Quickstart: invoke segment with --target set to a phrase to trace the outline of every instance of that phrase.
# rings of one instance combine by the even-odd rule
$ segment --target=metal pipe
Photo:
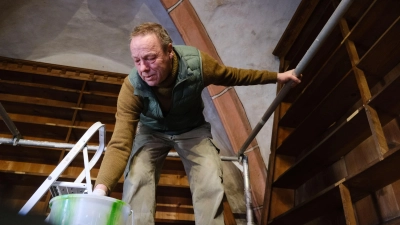
[[[56,148],[61,149],[71,149],[73,148],[75,144],[63,143],[52,142],[42,141],[37,141],[21,139],[15,144],[21,146],[40,147]],[[0,138],[0,145],[3,144],[14,145],[13,139],[7,138]],[[220,156],[221,160],[224,161],[238,161],[238,158],[235,156]],[[99,146],[88,145],[88,150],[93,151],[97,151],[98,147]],[[174,157],[179,158],[179,156],[177,152],[169,152],[168,155],[170,157]]]
[[[297,77],[303,72],[305,68],[314,56],[325,40],[350,6],[354,0],[342,0],[325,25],[319,34],[305,54],[296,67],[294,72]],[[256,126],[252,131],[240,149],[238,153],[238,157],[240,162],[240,158],[258,133],[275,110],[282,101],[292,87],[293,81],[289,81],[291,82],[286,83],[273,101]]]
[[[73,148],[75,144],[63,143],[52,142],[42,141],[37,141],[21,139],[15,144],[18,145],[22,146],[39,147],[57,148],[60,149],[71,149]],[[6,144],[13,145],[13,139],[5,138],[0,138],[0,144]],[[88,146],[88,150],[92,151],[96,151],[98,147],[99,146]]]
[[[7,113],[5,109],[0,102],[0,115],[3,120],[10,131],[13,135],[13,145],[15,145],[17,141],[21,138],[21,135],[19,131]]]
[[[243,165],[244,187],[244,193],[246,208],[246,213],[247,225],[254,225],[253,219],[253,215],[251,207],[252,202],[251,198],[251,194],[250,181],[248,160],[247,156],[243,156],[243,162],[242,160]]]

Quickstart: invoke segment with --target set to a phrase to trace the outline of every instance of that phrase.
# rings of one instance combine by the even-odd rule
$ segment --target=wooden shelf
[[[117,99],[122,83],[127,75],[36,62],[0,57],[0,101],[25,140],[44,141],[75,144],[83,135],[93,123],[99,121],[105,125],[106,133],[106,144],[110,140],[114,128]],[[0,201],[9,204],[15,210],[19,210],[29,199],[70,150],[36,147],[1,145],[0,158]],[[156,195],[156,224],[195,224],[190,188],[187,176],[180,158],[167,157],[162,169]],[[80,152],[57,180],[73,182],[84,169],[83,157]],[[36,214],[44,215],[49,212],[48,203],[52,195],[48,191],[35,206],[32,211]],[[123,184],[124,180],[122,176],[111,193],[111,198],[122,199]],[[12,138],[11,133],[0,118],[0,137]],[[102,159],[100,159],[91,171],[92,184],[95,183]],[[89,145],[95,146],[99,144],[97,132],[89,141]],[[95,152],[89,151],[89,160]],[[12,195],[6,195],[1,193],[12,193]],[[24,194],[17,195],[18,191]],[[228,215],[230,210],[225,210]]]
[[[304,114],[307,115],[301,123],[297,126],[296,130],[289,135],[277,149],[277,153],[285,155],[296,156],[299,154],[316,139],[318,139],[328,128],[342,117],[348,110],[352,106],[358,101],[360,100],[360,96],[355,77],[353,73],[349,73],[332,91],[315,109],[309,112],[302,108],[301,109],[287,112],[297,112],[301,110],[300,114]],[[294,120],[296,116],[292,115],[292,120]],[[288,117],[285,117],[285,115],[281,121]]]
[[[269,183],[266,189],[265,207],[263,224],[303,224],[315,220],[309,224],[394,224],[399,221],[400,210],[398,210],[400,187],[398,167],[400,163],[400,41],[400,2],[395,0],[382,1],[376,0],[354,1],[339,23],[340,30],[335,28],[323,44],[315,57],[309,63],[306,70],[312,74],[303,74],[304,82],[289,92],[277,113],[274,129],[277,146],[273,146],[269,166]],[[303,37],[311,38],[319,33],[314,30],[316,21],[305,22],[304,18],[317,18],[312,16],[322,12],[318,5],[310,8],[303,7],[311,2],[303,0],[292,19],[281,40],[290,40],[289,44],[279,41],[278,52],[282,71],[293,67],[305,53],[308,47]],[[337,5],[339,1],[327,1],[326,9]],[[302,32],[294,32],[298,25],[309,35],[301,36]],[[296,34],[296,38],[291,38],[291,32]],[[320,15],[318,19],[322,21],[324,17]]]
[[[318,141],[316,145],[293,165],[274,181],[273,187],[288,188],[295,189],[307,180],[315,175],[323,168],[327,167],[345,155],[364,140],[371,135],[371,131],[369,129],[368,121],[365,109],[362,106],[351,115],[333,127],[331,132],[322,140]]]
[[[364,110],[360,108],[356,116],[349,121],[345,120],[340,125],[336,125],[332,133],[320,141],[315,141],[319,144],[300,159],[274,182],[274,186],[284,188],[296,188],[320,171],[323,168],[338,160],[372,133],[369,132],[365,133],[363,137],[359,138],[354,138],[369,129],[368,121]],[[382,127],[399,115],[400,115],[400,84],[400,73],[394,73],[394,75],[387,79],[384,86],[375,88],[380,89],[372,98],[368,104],[377,110]],[[318,134],[312,132],[324,123],[322,121],[328,116],[323,111],[319,110],[314,114],[310,114],[308,123],[304,127],[300,125],[283,143],[277,150],[277,154],[294,155],[297,153],[292,150],[302,150],[312,142],[304,143],[309,138],[314,141]],[[329,111],[329,105],[336,109],[341,102],[345,103],[346,99],[342,98],[341,100],[337,99],[326,104],[327,110]],[[342,147],[339,143],[346,143],[344,145],[350,142],[350,140],[358,140],[349,147]],[[350,90],[346,85],[338,88],[344,92]],[[332,94],[327,97],[335,97],[335,94]],[[333,116],[337,111],[332,109]],[[348,123],[354,119],[355,123]],[[285,143],[287,142],[293,143],[290,145]],[[322,129],[317,131],[321,133]]]
[[[399,40],[400,32],[400,15],[387,30],[383,36],[379,38],[377,42],[373,45],[361,59],[357,66],[365,72],[368,83],[370,87],[374,86],[384,76],[398,64],[400,63],[400,38]]]
[[[370,5],[369,9],[365,9],[361,20],[357,20],[357,23],[350,32],[348,39],[352,40],[356,45],[360,56],[362,57],[365,53],[382,35],[392,23],[398,16],[398,11],[400,2],[396,0],[387,0],[385,1],[375,1]],[[364,6],[368,6],[368,4],[364,4]]]
[[[296,128],[301,123],[304,118],[317,107],[327,94],[331,92],[334,88],[351,69],[351,64],[348,59],[348,54],[344,45],[340,45],[324,64],[322,66],[307,86],[297,98],[282,118],[279,123],[280,126]]]
[[[373,96],[371,100],[368,104],[374,108],[378,112],[379,118],[382,124],[386,124],[390,121],[399,116],[400,112],[400,103],[399,105],[400,99],[400,65],[393,71],[393,75],[389,79],[385,79],[382,86],[378,84],[379,88],[378,92]]]
[[[331,3],[326,1],[308,1],[300,3],[299,7],[295,15],[298,14],[299,20],[291,23],[285,33],[287,38],[280,40],[281,45],[279,45],[274,49],[273,54],[279,57],[285,56],[285,58],[291,65],[285,65],[284,70],[292,69],[296,66],[303,56],[303,52],[307,50],[334,10]],[[285,102],[293,102],[302,90],[309,82],[317,71],[311,67],[307,67],[303,73],[309,76],[304,76],[301,83],[294,89],[290,90],[290,94],[285,97]],[[326,61],[327,57],[326,53],[328,53],[328,57],[336,48],[335,44],[337,40],[341,41],[334,35],[329,37],[330,44],[332,42],[331,48],[328,47],[318,52],[314,58],[318,60],[320,66]],[[307,10],[310,14],[304,14],[303,10]],[[296,38],[292,37],[294,33]],[[299,22],[303,24],[299,26]]]
[[[352,198],[351,197],[352,202],[356,202],[386,186],[400,179],[400,173],[398,173],[398,166],[400,162],[400,146],[397,146],[380,159],[374,161],[365,169],[359,173],[351,177],[347,177],[339,182],[329,187],[317,194],[312,198],[294,207],[288,211],[268,222],[269,225],[292,224],[302,224],[319,217],[333,210],[339,210],[342,206],[342,202],[340,192],[339,185],[342,184],[349,188]]]
[[[268,225],[276,225],[299,224],[303,224],[324,214],[335,210],[339,210],[341,206],[341,200],[340,193],[339,189],[337,185],[332,185],[332,186],[319,193],[309,200],[296,206],[284,213],[274,218],[268,222]],[[329,204],[325,203],[329,202]]]
[[[396,146],[388,152],[380,159],[375,160],[366,168],[361,172],[351,177],[346,178],[345,185],[350,189],[353,202],[356,202],[367,196],[400,179],[399,167],[400,161],[400,146]]]

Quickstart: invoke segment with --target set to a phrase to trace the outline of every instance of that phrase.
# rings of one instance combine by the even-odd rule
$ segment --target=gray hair
[[[155,34],[156,36],[159,40],[164,52],[167,51],[167,48],[170,43],[172,43],[172,40],[166,30],[159,24],[151,22],[146,22],[134,28],[132,32],[131,31],[130,39],[135,38],[133,37],[140,36],[150,34]]]

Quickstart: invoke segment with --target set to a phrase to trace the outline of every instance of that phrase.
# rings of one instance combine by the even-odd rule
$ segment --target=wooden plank
[[[303,224],[311,220],[319,217],[330,212],[341,209],[341,205],[340,192],[338,187],[339,186],[335,184],[314,196],[312,199],[301,204],[297,205],[285,213],[279,216],[274,218],[268,222],[268,225],[275,225],[298,224]]]
[[[323,169],[317,174],[305,182],[295,190],[295,195],[296,197],[295,202],[295,206],[309,200],[315,195],[341,180],[342,179],[347,176],[346,165],[342,157],[341,159],[329,166]]]
[[[0,97],[0,101],[5,101],[23,103],[27,103],[35,105],[49,106],[50,105],[54,107],[60,108],[71,109],[83,110],[97,112],[101,112],[106,113],[115,114],[116,110],[116,107],[107,106],[90,104],[84,104],[83,103],[81,107],[76,107],[74,103],[62,101],[52,100],[51,99],[39,98],[24,96],[13,95],[7,94],[2,94]]]
[[[368,85],[364,72],[356,67],[356,66],[359,62],[359,56],[355,45],[354,42],[348,39],[344,40],[346,46],[353,69],[357,82],[360,93],[361,98],[363,102],[363,103],[367,103],[370,100],[371,96],[370,90],[368,86]],[[350,32],[347,22],[343,19],[342,19],[339,24],[340,25],[343,37],[345,38]]]
[[[2,101],[2,104],[8,114],[25,114],[35,116],[39,116],[51,118],[55,118],[63,120],[68,120],[72,117],[74,110],[72,109],[67,109],[63,108],[62,110],[58,110],[58,112],[56,107],[43,105],[35,105],[27,104],[23,102],[14,102]]]
[[[370,105],[365,105],[367,116],[370,127],[376,150],[382,155],[386,153],[389,150],[380,121],[377,114],[376,110],[369,106]]]
[[[262,208],[260,224],[265,225],[266,225],[269,219],[270,215],[271,204],[272,186],[273,181],[274,177],[273,177],[275,169],[276,154],[278,130],[278,122],[281,116],[281,109],[283,104],[279,104],[274,113],[274,120],[272,129],[271,146],[271,152],[269,158],[267,173],[267,178],[264,196],[263,208]],[[276,92],[280,91],[280,87],[278,87]]]
[[[290,189],[284,189],[273,187],[271,197],[270,204],[274,207],[270,207],[269,216],[268,221],[273,220],[280,217],[285,214],[293,208],[294,204],[295,195],[294,190]]]
[[[51,149],[39,147],[16,146],[1,144],[0,159],[3,160],[15,161],[26,162],[45,163],[50,164],[57,164],[60,153],[60,150]]]
[[[368,196],[354,203],[354,209],[356,213],[358,222],[360,224],[380,224],[381,222],[380,218],[379,211],[375,210],[377,209],[375,204],[371,195]]]
[[[268,218],[264,218],[269,220],[278,216],[292,208],[294,204],[294,190],[276,188],[272,186],[273,181],[294,164],[294,158],[292,157],[281,155],[275,155],[274,160],[274,170],[270,171],[269,176],[273,176],[268,178],[270,181],[271,188],[270,201],[270,205],[268,214]],[[286,129],[278,128],[277,136],[278,136],[277,144],[279,144],[280,140],[288,135],[288,131]]]
[[[229,203],[227,199],[226,194],[224,194],[223,202],[224,214],[224,220],[225,224],[231,225],[235,225],[237,224],[233,213]]]
[[[344,155],[344,160],[346,164],[346,172],[347,172],[346,176],[352,176],[367,168],[370,163],[380,158],[380,153],[376,150],[374,142],[373,137],[371,136],[364,141],[345,156]]]
[[[114,84],[122,84],[124,79],[128,74],[124,74],[94,70],[73,67],[53,64],[37,62],[25,60],[15,59],[0,56],[0,70],[14,71],[30,73],[34,74],[38,74],[47,76],[62,77],[79,80],[96,81],[96,82]]]
[[[383,155],[383,159],[377,159],[372,162],[368,167],[361,172],[357,174],[347,178],[344,184],[349,188],[352,197],[352,201],[355,202],[376,191],[400,179],[400,173],[398,173],[398,166],[400,162],[400,144],[392,150]]]
[[[38,83],[37,78],[33,79],[36,83],[20,81],[12,80],[8,80],[6,79],[10,77],[8,76],[12,76],[12,78],[18,78],[22,77],[17,75],[19,74],[14,74],[10,73],[7,71],[3,72],[5,73],[0,73],[0,83],[12,85],[15,89],[16,86],[31,87],[46,89],[49,89],[58,91],[67,92],[80,93],[81,91],[74,88],[77,84],[75,83],[71,84],[71,87],[65,87],[61,86],[61,84],[67,83],[68,85],[70,79],[65,79],[61,82],[57,82],[60,83],[60,86],[57,86],[57,84],[48,84]],[[109,85],[103,84],[102,91],[90,90],[91,91],[85,90],[81,92],[86,95],[95,95],[104,97],[108,97],[117,98],[120,87],[120,85],[114,85],[119,88],[118,91],[114,91],[114,89],[111,93],[111,85]],[[55,82],[61,78],[51,79],[52,82]],[[106,88],[107,92],[103,90],[105,90]],[[96,82],[91,82],[94,83]],[[91,85],[94,86],[96,85]]]
[[[194,225],[195,225],[195,221],[179,220],[169,220],[165,219],[155,218],[155,225],[164,225],[177,224]]]
[[[339,184],[339,188],[342,202],[344,212],[346,220],[346,225],[357,225],[357,223],[354,212],[353,205],[352,200],[351,202],[351,197],[349,189],[344,185],[343,184]]]
[[[69,126],[70,122],[69,120],[65,120],[53,118],[37,116],[15,114],[9,113],[8,114],[13,122],[27,123],[32,124],[50,126],[69,128],[82,129],[86,131],[87,130],[93,125],[93,122],[77,122],[76,125],[70,125]],[[114,125],[108,124],[105,130],[108,132],[112,132],[114,129]],[[68,142],[68,140],[65,141]]]

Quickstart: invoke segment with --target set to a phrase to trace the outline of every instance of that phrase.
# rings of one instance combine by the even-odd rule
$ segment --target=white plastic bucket
[[[50,207],[51,209],[49,217],[49,222],[54,225],[125,225],[131,212],[130,206],[126,203],[120,200],[104,196],[91,195],[85,194],[70,194],[68,195],[64,195],[58,196],[50,200]]]

